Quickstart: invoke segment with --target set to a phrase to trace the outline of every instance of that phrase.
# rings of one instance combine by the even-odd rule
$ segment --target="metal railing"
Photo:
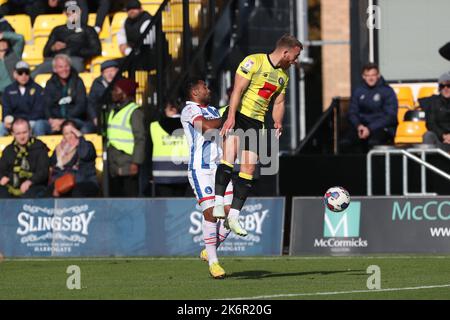
[[[367,154],[367,195],[372,197],[373,193],[372,185],[373,187],[372,161],[372,157],[381,155],[385,157],[385,195],[391,195],[391,155],[397,154],[402,155],[402,168],[403,176],[402,180],[403,188],[403,195],[407,196],[416,195],[437,195],[434,193],[427,193],[426,188],[426,168],[445,178],[450,181],[450,174],[443,171],[426,161],[426,156],[429,154],[438,154],[450,160],[450,155],[442,150],[434,147],[432,148],[418,148],[398,149],[387,146],[383,146],[372,150]],[[420,179],[421,183],[421,193],[408,193],[408,159],[412,160],[421,166],[421,175]],[[413,154],[420,154],[420,157],[417,156]]]

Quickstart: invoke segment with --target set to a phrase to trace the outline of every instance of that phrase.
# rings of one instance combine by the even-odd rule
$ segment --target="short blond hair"
[[[290,34],[285,34],[277,41],[276,46],[277,49],[283,48],[287,48],[292,49],[290,48],[300,47],[303,51],[303,45],[297,38]]]

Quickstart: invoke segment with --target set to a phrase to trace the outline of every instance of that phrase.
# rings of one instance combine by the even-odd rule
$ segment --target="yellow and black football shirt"
[[[286,71],[281,68],[277,68],[273,66],[268,54],[255,54],[248,56],[242,61],[237,70],[236,73],[251,81],[247,89],[243,94],[240,105],[237,110],[241,113],[251,118],[264,122],[264,118],[272,98],[276,94],[284,94],[289,80],[289,77]]]

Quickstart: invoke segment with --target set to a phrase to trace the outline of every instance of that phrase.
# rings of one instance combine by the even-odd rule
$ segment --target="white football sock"
[[[237,218],[235,219],[239,218],[240,211],[236,209],[231,208],[228,215],[228,218]]]
[[[225,228],[224,223],[225,223],[225,219],[219,219],[217,223],[218,231],[218,235],[216,247],[218,248],[220,246],[222,242],[224,242],[232,230]]]
[[[203,231],[203,236],[206,250],[208,255],[208,260],[210,266],[213,262],[218,262],[217,254],[216,250],[217,238],[217,223],[215,222],[210,222],[203,219],[202,227]]]

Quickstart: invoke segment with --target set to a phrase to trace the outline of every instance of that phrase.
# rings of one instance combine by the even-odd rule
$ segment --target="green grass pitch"
[[[238,258],[221,258],[222,264],[228,275],[226,279],[214,280],[210,278],[206,263],[194,258],[151,258],[65,259],[7,259],[0,263],[0,299],[188,299],[201,300],[214,298],[219,299],[239,298],[252,299],[450,299],[450,256],[404,256],[310,257]],[[375,291],[367,289],[367,268],[372,265],[379,265],[381,273],[381,290]],[[69,290],[66,285],[67,280],[70,275],[66,272],[69,265],[78,265],[81,271],[81,290]]]

